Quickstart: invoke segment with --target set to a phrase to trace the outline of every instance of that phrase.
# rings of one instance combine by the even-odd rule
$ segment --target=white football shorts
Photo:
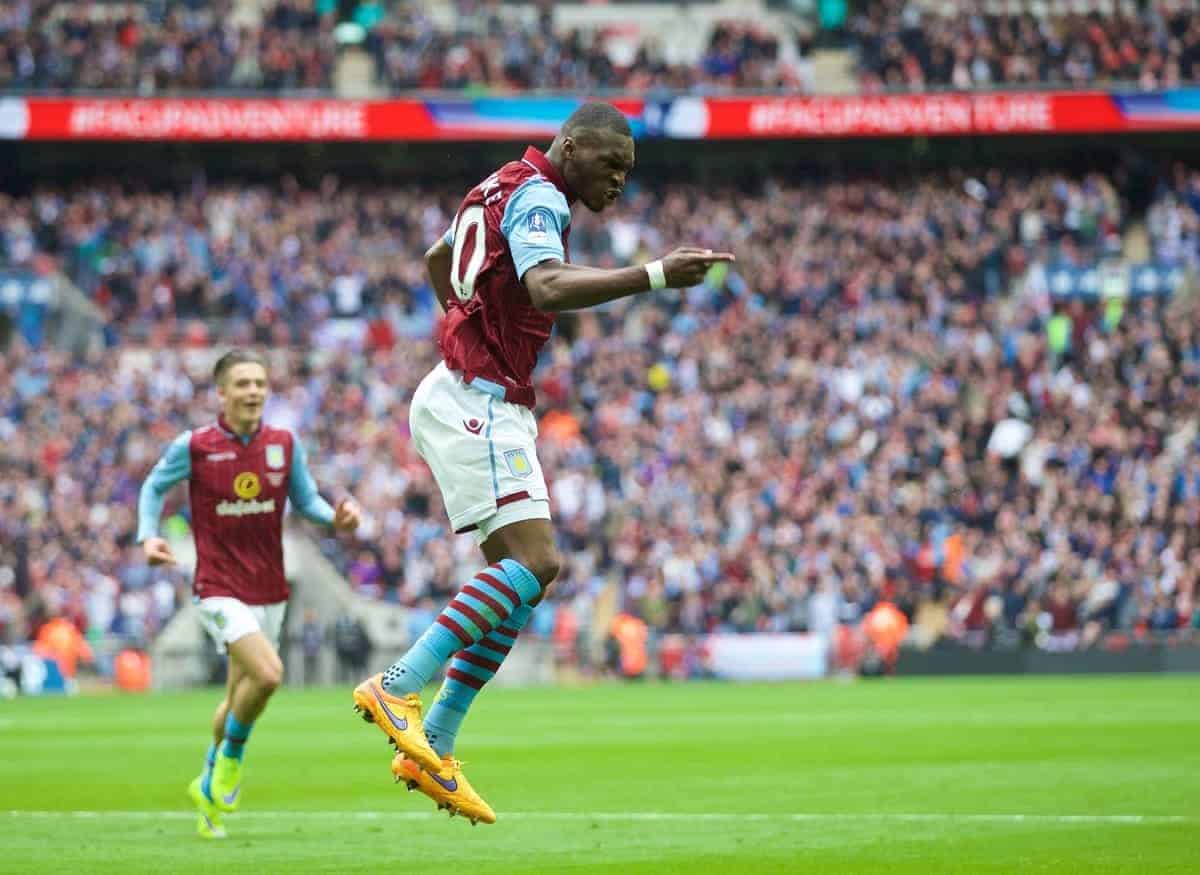
[[[256,632],[262,632],[278,653],[287,601],[264,605],[249,605],[235,598],[222,596],[214,596],[200,599],[198,603],[201,624],[214,642],[219,653],[225,654],[229,646],[244,636]]]
[[[415,446],[432,471],[440,490],[454,532],[473,531],[481,544],[502,526],[529,519],[550,519],[548,490],[535,448],[537,425],[531,409],[503,400],[501,388],[485,382],[465,384],[459,374],[440,362],[419,384],[410,407],[410,428]]]

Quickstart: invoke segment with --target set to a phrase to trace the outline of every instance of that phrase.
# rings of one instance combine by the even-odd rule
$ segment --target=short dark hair
[[[221,384],[227,372],[236,365],[246,363],[258,364],[267,370],[267,364],[265,360],[258,352],[242,349],[234,349],[222,355],[215,364],[213,370],[213,378],[217,386]]]
[[[628,120],[625,115],[612,105],[604,102],[589,102],[583,104],[572,113],[563,125],[561,132],[563,136],[577,137],[581,133],[589,131],[608,131],[632,138],[633,133]]]

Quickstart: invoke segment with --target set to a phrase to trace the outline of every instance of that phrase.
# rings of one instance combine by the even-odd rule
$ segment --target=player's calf
[[[212,770],[210,790],[213,801],[221,811],[231,812],[240,807],[244,751],[254,724],[269,699],[282,683],[282,663],[274,648],[262,633],[253,633],[237,640],[230,647],[231,657],[243,674],[232,691],[223,734],[223,741]]]

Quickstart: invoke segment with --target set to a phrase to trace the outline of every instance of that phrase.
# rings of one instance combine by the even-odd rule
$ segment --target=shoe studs
[[[359,715],[364,722],[369,723],[374,723],[374,717],[369,710],[364,709],[357,704],[356,703],[353,707],[354,712]]]

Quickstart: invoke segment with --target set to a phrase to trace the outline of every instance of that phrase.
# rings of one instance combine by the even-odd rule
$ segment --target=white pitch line
[[[735,821],[822,822],[852,822],[856,821],[1009,824],[1174,824],[1200,823],[1200,816],[1178,815],[1092,814],[924,813],[872,812],[756,813],[715,812],[501,812],[501,819],[573,821],[605,821],[628,822],[651,821]],[[402,820],[426,820],[437,816],[431,812],[393,811],[277,811],[246,811],[235,816],[239,819]],[[26,810],[9,810],[3,813],[12,818],[57,819],[192,819],[196,814],[183,811],[76,810],[68,811]]]

